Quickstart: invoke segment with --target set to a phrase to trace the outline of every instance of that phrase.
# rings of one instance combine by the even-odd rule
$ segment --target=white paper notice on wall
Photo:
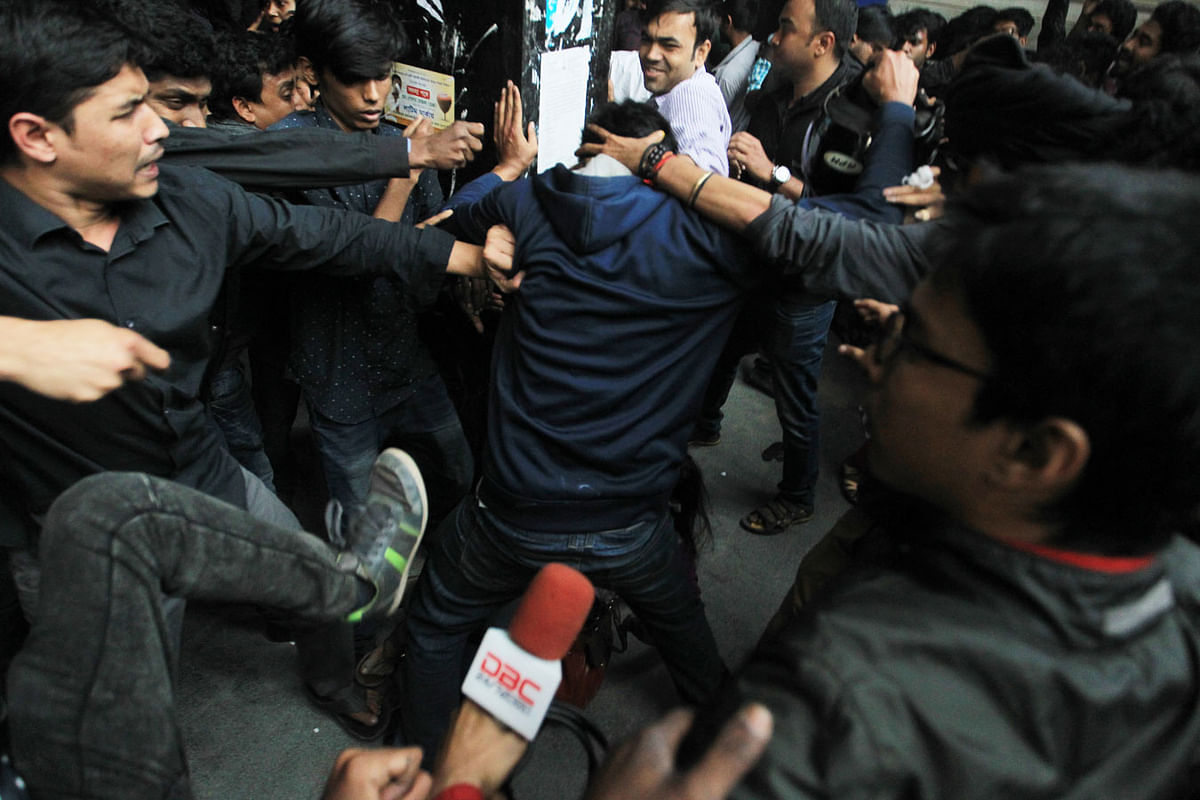
[[[585,117],[591,57],[590,47],[577,47],[557,51],[545,52],[541,56],[539,118],[539,152],[537,162],[537,170],[542,173],[560,162],[572,167],[577,161],[574,153],[580,144]]]

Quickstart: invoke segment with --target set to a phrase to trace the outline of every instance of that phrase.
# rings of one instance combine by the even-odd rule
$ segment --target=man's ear
[[[712,45],[712,41],[707,39],[698,46],[697,47],[694,56],[694,63],[698,66],[703,65],[706,61]]]
[[[937,44],[934,42],[927,42],[926,53],[926,61],[932,58],[937,48]]]
[[[817,35],[816,39],[817,43],[817,47],[813,54],[820,56],[826,52],[833,52],[836,41],[836,37],[834,33],[830,31],[826,31]]]
[[[313,63],[305,56],[300,56],[297,61],[297,68],[302,78],[307,81],[310,85],[319,86],[319,82],[317,76]]]
[[[1083,473],[1090,457],[1090,439],[1086,431],[1074,421],[1059,417],[1049,417],[1029,427],[1010,427],[1004,434],[1000,452],[989,470],[991,483],[1013,491],[1034,493],[1049,498],[1059,496],[1071,487]]]
[[[61,127],[48,122],[44,117],[28,112],[19,112],[10,118],[8,127],[9,133],[18,151],[34,161],[45,164],[52,164],[57,158],[56,138],[60,133],[65,134]]]
[[[231,104],[236,114],[244,121],[252,125],[255,125],[256,116],[252,106],[244,97],[235,97],[231,99]]]

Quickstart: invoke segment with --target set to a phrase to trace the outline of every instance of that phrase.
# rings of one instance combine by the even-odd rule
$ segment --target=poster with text
[[[393,82],[391,92],[385,107],[385,115],[387,119],[405,126],[420,118],[429,119],[436,130],[444,129],[454,121],[454,80],[453,76],[397,62],[393,66],[392,74]]]

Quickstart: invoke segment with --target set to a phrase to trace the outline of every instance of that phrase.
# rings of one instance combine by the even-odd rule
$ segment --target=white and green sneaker
[[[347,615],[346,620],[353,623],[394,614],[399,606],[407,583],[410,567],[423,535],[428,519],[428,503],[424,484],[415,461],[405,451],[390,447],[379,455],[373,466],[365,504],[346,513],[333,500],[327,513],[327,522],[332,539],[356,559],[355,574],[375,588],[374,596],[365,604]]]

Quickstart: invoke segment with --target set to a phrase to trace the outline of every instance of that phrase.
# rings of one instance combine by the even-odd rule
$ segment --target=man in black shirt
[[[742,528],[754,534],[773,535],[812,519],[819,460],[818,441],[817,385],[827,333],[836,304],[786,284],[771,290],[771,300],[751,301],[719,362],[708,390],[694,442],[719,441],[720,407],[725,401],[739,355],[753,349],[746,322],[760,316],[766,319],[765,351],[770,355],[777,411],[783,433],[783,472],[775,498],[750,512],[741,520]],[[827,97],[861,72],[857,61],[845,51],[855,31],[857,12],[851,0],[789,0],[780,12],[778,28],[769,41],[775,46],[773,73],[785,79],[774,91],[765,89],[749,94],[746,105],[751,114],[748,129],[732,136],[729,147],[731,174],[793,200],[814,193],[802,178],[803,156],[809,124],[819,117]]]
[[[37,319],[97,318],[135,330],[171,353],[171,367],[86,406],[46,400],[16,385],[0,386],[0,479],[7,499],[20,498],[19,518],[36,520],[62,491],[86,475],[109,470],[136,470],[175,480],[275,521],[298,528],[289,511],[229,456],[197,395],[211,353],[209,315],[228,269],[251,263],[285,269],[319,268],[331,274],[356,275],[390,270],[416,296],[437,292],[445,272],[480,275],[480,252],[437,230],[420,231],[330,209],[296,208],[251,194],[207,172],[157,166],[167,128],[146,103],[148,84],[122,31],[80,5],[41,2],[7,7],[0,14],[0,113],[9,131],[0,142],[0,211],[7,222],[0,234],[0,315]],[[310,670],[310,689],[334,697],[348,684],[350,673],[316,679]],[[27,529],[4,525],[0,545],[28,549]]]

